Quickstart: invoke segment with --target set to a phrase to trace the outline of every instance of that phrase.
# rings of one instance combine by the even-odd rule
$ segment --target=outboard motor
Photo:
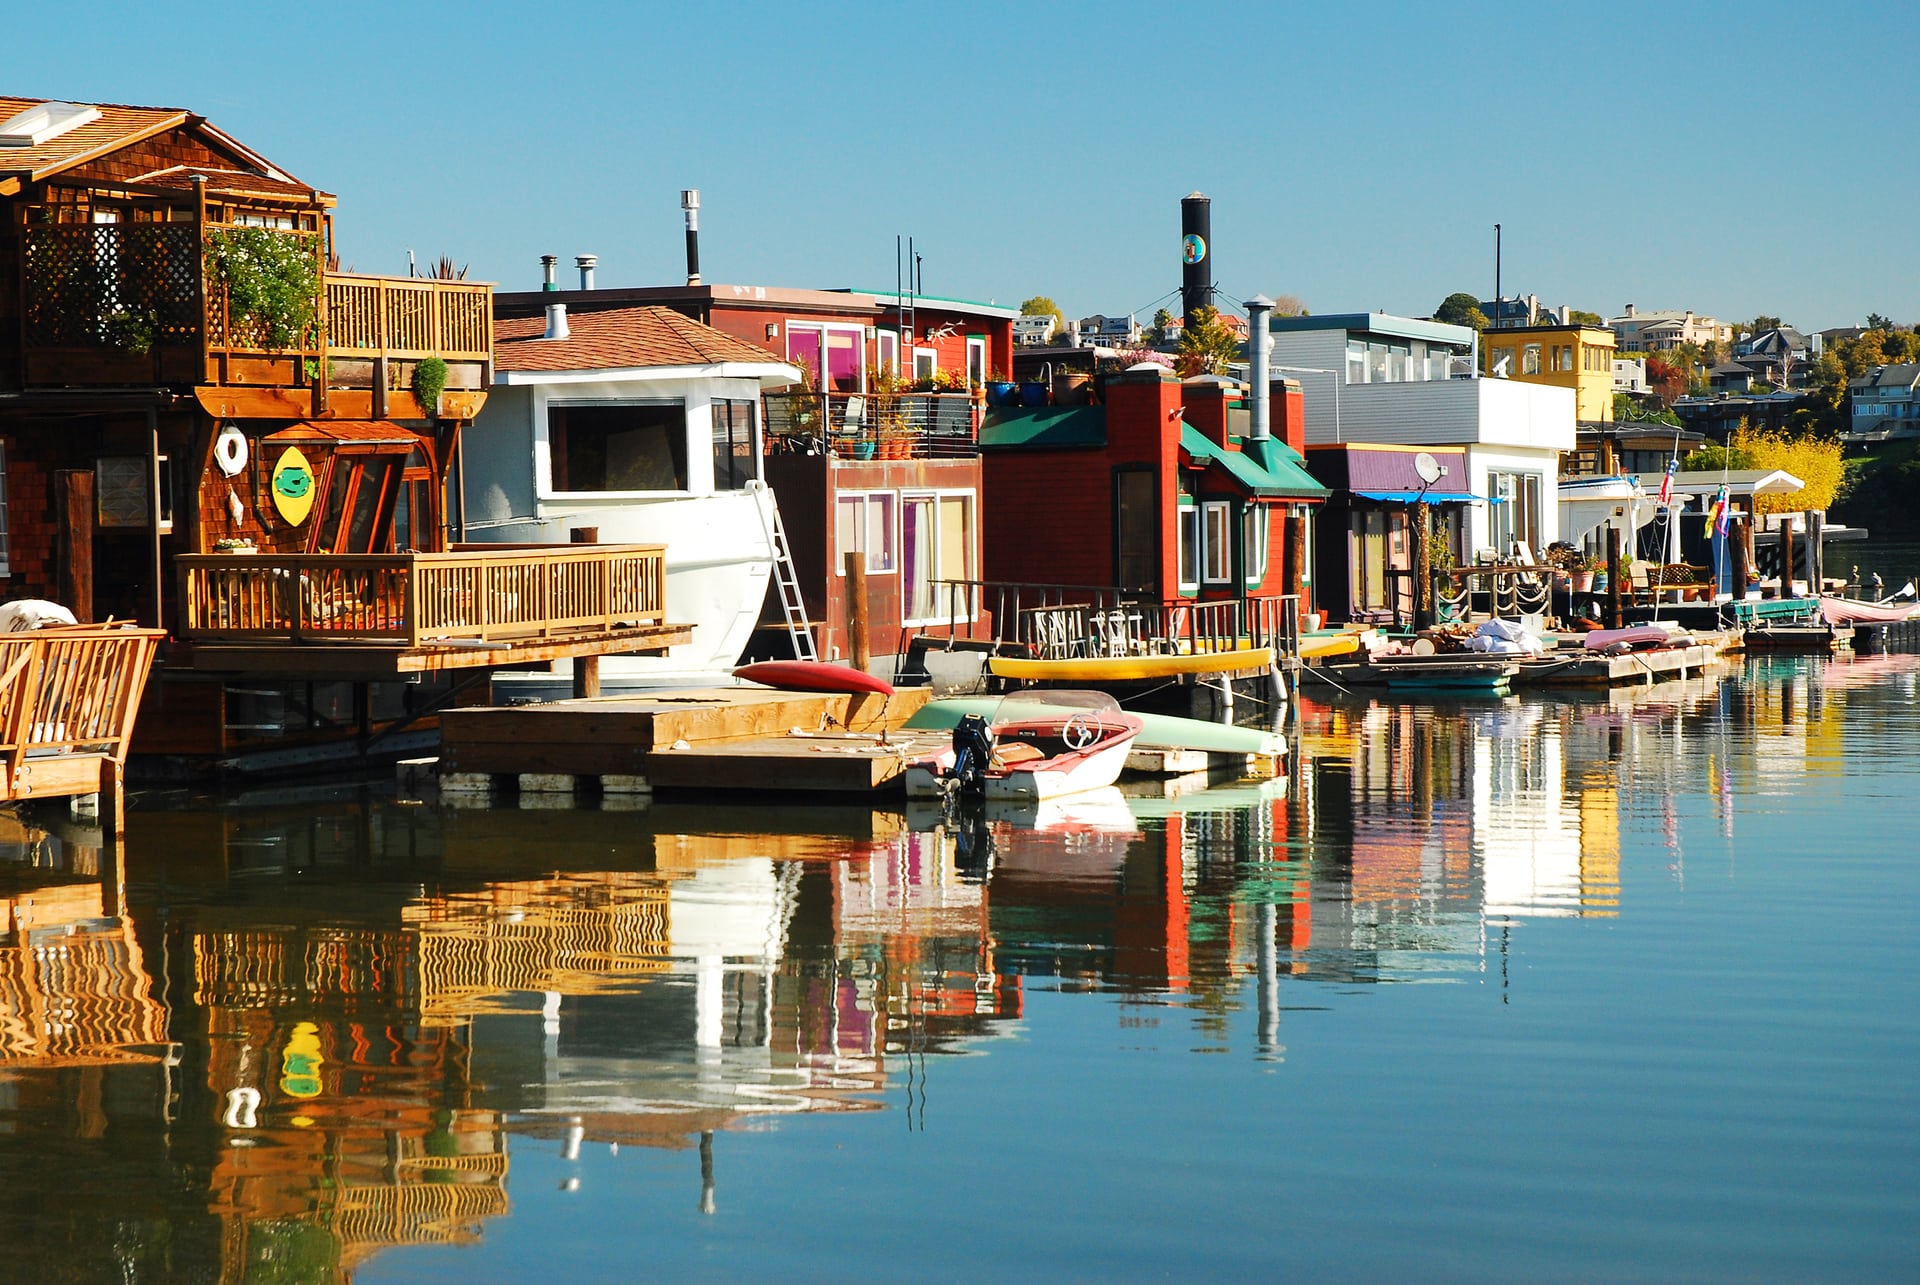
[[[947,782],[948,789],[977,795],[984,791],[985,779],[995,747],[995,738],[984,716],[964,715],[954,729],[951,743],[954,753],[953,768]]]

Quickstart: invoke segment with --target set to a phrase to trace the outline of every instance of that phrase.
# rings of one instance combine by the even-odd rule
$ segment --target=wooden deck
[[[510,665],[607,654],[658,653],[690,639],[690,628],[664,620],[664,545],[481,545],[440,553],[334,555],[180,554],[181,649],[168,662],[218,672],[283,673],[375,680],[419,672]]]
[[[5,770],[0,800],[101,793],[103,825],[117,834],[122,822],[122,773],[140,696],[162,635],[159,630],[87,625],[0,634],[0,764]]]
[[[948,733],[910,737],[896,729],[932,697],[929,688],[904,689],[892,696],[788,692],[762,688],[721,688],[515,706],[449,710],[441,716],[441,773],[498,776],[532,774],[645,778],[654,789],[671,788],[865,793],[895,784],[903,768],[906,741],[931,747],[947,743]],[[885,729],[889,747],[877,742]]]

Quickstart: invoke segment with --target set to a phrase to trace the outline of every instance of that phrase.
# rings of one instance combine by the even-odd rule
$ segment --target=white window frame
[[[876,331],[876,353],[875,366],[881,370],[890,370],[896,380],[901,376],[900,359],[900,336],[898,332],[890,329],[882,328]]]
[[[1231,502],[1212,500],[1201,503],[1200,569],[1203,583],[1210,586],[1232,583],[1232,559],[1233,527]]]
[[[940,593],[939,611],[927,616],[908,616],[913,589],[910,570],[905,561],[904,536],[907,506],[914,501],[929,500],[934,504],[935,518],[933,528],[935,543],[930,566],[937,571],[941,558],[938,542],[940,538],[939,507],[942,501],[955,498],[963,499],[967,506],[967,578],[977,580],[980,554],[979,499],[977,492],[966,488],[924,489],[900,492],[896,513],[902,534],[898,559],[902,581],[902,623],[906,625],[936,625],[972,621],[978,614],[977,592],[970,590],[963,605],[964,614],[954,618],[942,613],[952,598],[950,593]]]
[[[839,491],[834,496],[834,575],[845,576],[845,553],[862,551],[868,575],[889,575],[897,573],[899,561],[900,492],[891,490]],[[848,548],[842,540],[840,519],[843,506],[851,502],[858,510],[855,547]],[[874,531],[875,501],[884,500],[886,511],[882,517],[883,547],[875,549],[871,537]]]
[[[938,349],[916,346],[913,350],[913,367],[911,380],[916,383],[924,379],[930,379],[937,375],[939,367]]]
[[[603,398],[549,397],[536,404],[535,435],[536,498],[540,500],[601,501],[614,499],[698,494],[696,469],[705,470],[707,491],[711,492],[711,409],[689,397],[637,397]],[[646,406],[677,406],[681,409],[683,449],[686,453],[687,489],[667,490],[604,490],[564,491],[555,489],[551,411],[555,408],[616,408]],[[692,429],[691,418],[696,409],[702,410],[699,432]],[[704,463],[698,453],[705,452]]]
[[[988,342],[986,337],[981,335],[968,335],[966,339],[966,370],[969,389],[984,388],[989,373],[988,364]]]
[[[1271,521],[1272,507],[1266,504],[1250,503],[1244,506],[1241,525],[1245,565],[1245,583],[1248,588],[1255,588],[1264,581],[1269,573],[1272,532]]]
[[[788,320],[786,326],[788,359],[792,359],[792,336],[796,331],[818,333],[820,337],[820,368],[815,373],[817,390],[825,392],[841,391],[830,388],[829,362],[830,335],[841,334],[851,337],[858,359],[856,363],[857,387],[853,392],[863,394],[868,391],[865,326],[821,322]]]
[[[1199,593],[1199,549],[1201,530],[1198,509],[1190,496],[1179,496],[1176,517],[1177,566],[1178,587],[1181,593],[1191,595]]]

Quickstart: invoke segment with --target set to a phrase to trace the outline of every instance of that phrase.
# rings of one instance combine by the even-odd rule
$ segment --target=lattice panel
[[[24,340],[26,347],[131,347],[136,329],[144,329],[152,346],[187,346],[196,343],[200,329],[198,302],[201,256],[197,230],[190,224],[100,224],[73,226],[29,227],[24,233]]]

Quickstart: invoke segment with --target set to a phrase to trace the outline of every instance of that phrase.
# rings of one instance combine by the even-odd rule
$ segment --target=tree
[[[1569,319],[1571,323],[1592,326],[1605,326],[1604,318],[1598,313],[1572,308],[1569,312]]]
[[[1869,330],[1877,330],[1890,332],[1896,328],[1890,318],[1876,312],[1871,312],[1866,319],[1865,328]]]
[[[1038,316],[1050,315],[1055,318],[1057,333],[1064,333],[1066,328],[1066,320],[1060,308],[1049,296],[1035,296],[1023,301],[1019,310],[1021,315]]]
[[[1184,376],[1225,373],[1228,366],[1239,354],[1240,344],[1238,337],[1222,320],[1217,310],[1209,306],[1203,306],[1194,313],[1192,322],[1183,328],[1180,337],[1176,369]]]
[[[1151,324],[1144,332],[1142,338],[1144,344],[1152,349],[1164,345],[1167,341],[1168,328],[1174,319],[1173,314],[1167,309],[1163,307],[1155,311]]]
[[[1277,317],[1305,317],[1310,315],[1309,310],[1298,296],[1290,294],[1283,294],[1276,297],[1274,302],[1273,315]]]
[[[1781,328],[1784,324],[1781,317],[1762,314],[1757,316],[1747,323],[1737,325],[1733,328],[1750,336]]]
[[[1433,314],[1433,320],[1456,325],[1467,326],[1477,331],[1487,328],[1489,320],[1479,307],[1477,298],[1468,292],[1456,292],[1446,297]]]
[[[1649,384],[1664,406],[1669,406],[1688,392],[1689,380],[1688,368],[1672,359],[1669,355],[1654,353],[1647,356],[1647,375]]]

